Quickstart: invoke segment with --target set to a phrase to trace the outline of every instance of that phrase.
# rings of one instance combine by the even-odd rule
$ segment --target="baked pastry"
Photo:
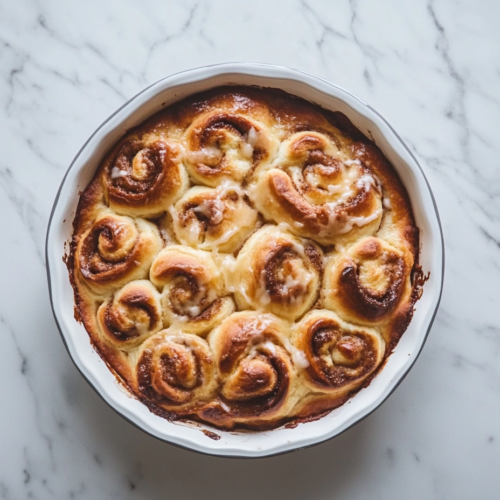
[[[408,196],[394,169],[374,143],[357,130],[343,113],[328,111],[279,90],[248,87],[220,87],[173,104],[127,133],[101,161],[93,179],[81,195],[76,215],[68,265],[75,294],[76,316],[82,321],[95,348],[122,384],[155,413],[170,420],[188,419],[220,428],[260,430],[317,418],[346,402],[375,376],[407,328],[424,281],[418,263],[419,237]]]

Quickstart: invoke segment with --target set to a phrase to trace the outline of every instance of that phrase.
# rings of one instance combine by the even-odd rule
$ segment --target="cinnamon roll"
[[[332,257],[326,268],[323,286],[324,307],[335,311],[348,321],[364,324],[377,324],[386,320],[395,310],[404,295],[411,293],[410,273],[411,269],[411,257],[404,252],[395,248],[380,238],[372,237],[365,237],[346,249],[342,249]]]
[[[172,204],[177,201],[188,188],[188,177],[182,162],[182,157],[180,147],[172,142],[167,142],[159,139],[152,142],[147,142],[137,137],[131,137],[121,144],[115,153],[110,156],[104,166],[103,182],[105,187],[105,191],[110,207],[118,213],[128,215],[147,217],[157,216],[168,209]]]
[[[296,133],[282,143],[278,157],[273,163],[273,168],[261,172],[250,191],[250,195],[259,211],[269,220],[288,223],[292,232],[300,236],[311,238],[320,243],[327,245],[368,234],[373,234],[379,227],[383,211],[381,190],[372,172],[356,159],[348,159],[345,153],[340,152],[333,139],[324,134],[312,131]]]
[[[203,334],[209,331],[223,319],[234,311],[234,302],[226,293],[224,289],[224,280],[210,253],[173,244],[160,252],[151,267],[150,276],[151,281],[162,291],[162,302],[165,325],[178,324],[184,332]]]
[[[322,271],[322,253],[319,247],[311,241],[303,240],[283,231],[278,226],[268,225],[260,229],[250,237],[238,255],[236,262],[235,281],[235,298],[240,309],[252,308],[270,312],[282,317],[293,320],[306,312],[314,303],[318,296]]]
[[[245,199],[245,194],[240,185],[226,181],[215,189],[197,186],[190,189],[177,203],[171,213],[175,235],[182,244],[208,250],[214,249],[222,252],[231,253],[238,249],[255,229],[258,219],[258,214],[248,203]]]
[[[147,338],[162,329],[162,313],[159,293],[149,280],[139,280],[127,284],[101,305],[97,313],[97,320],[102,337],[118,347],[127,349],[139,345]]]
[[[202,405],[211,399],[217,387],[217,375],[212,354],[205,340],[195,335],[174,329],[163,330],[146,340],[139,350],[135,371],[136,375],[136,384],[140,395],[164,409],[169,410],[174,409],[178,411],[192,411],[194,407]]]
[[[186,139],[187,147],[185,159],[186,168],[193,179],[198,183],[212,187],[216,187],[222,182],[226,180],[241,182],[245,177],[251,168],[261,163],[269,157],[272,141],[263,125],[256,120],[238,113],[232,113],[220,110],[205,113],[195,120],[187,132]]]
[[[296,389],[296,372],[290,352],[284,347],[288,344],[289,329],[284,322],[271,314],[261,314],[254,311],[245,311],[232,314],[218,327],[209,334],[208,341],[213,352],[220,379],[219,395],[215,401],[199,413],[202,418],[220,427],[231,428],[237,424],[256,425],[262,426],[265,422],[276,422],[285,417],[296,402],[300,393]]]
[[[188,419],[226,429],[262,430],[315,418],[343,404],[379,370],[409,324],[424,281],[418,262],[419,236],[406,190],[382,152],[340,112],[328,111],[279,90],[229,86],[190,96],[162,109],[122,137],[105,158],[81,196],[75,216],[68,267],[75,294],[75,317],[84,324],[94,346],[113,373],[155,414],[171,419]]]
[[[309,365],[301,372],[307,384],[315,391],[326,393],[333,397],[338,397],[347,394],[360,386],[365,379],[379,366],[384,356],[385,344],[379,333],[374,329],[352,325],[343,321],[333,312],[326,310],[314,310],[309,313],[294,327],[293,344],[304,354]]]
[[[157,228],[154,224],[142,219],[133,219],[129,217],[118,215],[107,209],[99,215],[88,230],[81,237],[75,253],[75,264],[84,282],[97,294],[105,294],[118,288],[130,281],[147,277],[150,265],[161,247],[161,239]]]

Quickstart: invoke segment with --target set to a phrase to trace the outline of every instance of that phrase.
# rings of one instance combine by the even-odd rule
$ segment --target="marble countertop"
[[[486,0],[386,1],[271,0],[195,2],[154,1],[141,2],[21,0],[0,3],[0,98],[1,110],[0,200],[2,244],[0,248],[0,333],[2,341],[0,435],[0,498],[149,499],[166,498],[311,499],[498,499],[500,490],[500,308],[495,288],[500,280],[500,85],[499,34],[500,4]],[[45,232],[54,197],[67,167],[85,140],[108,115],[148,84],[183,69],[226,61],[254,61],[286,65],[321,76],[353,92],[383,114],[406,141],[421,162],[436,197],[445,236],[447,256],[445,287],[440,310],[424,350],[412,371],[386,403],[364,421],[337,438],[313,448],[274,458],[248,461],[207,457],[162,443],[131,426],[101,400],[74,367],[62,343],[49,306],[44,259]]]

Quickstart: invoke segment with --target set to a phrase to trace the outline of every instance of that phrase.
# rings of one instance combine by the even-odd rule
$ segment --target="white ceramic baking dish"
[[[155,83],[131,99],[107,119],[93,134],[78,153],[69,168],[58,191],[49,223],[46,244],[46,255],[49,289],[54,316],[67,349],[79,371],[110,406],[132,423],[151,435],[173,444],[208,454],[237,457],[259,457],[277,454],[313,445],[336,436],[358,422],[382,404],[395,389],[413,365],[423,346],[432,324],[440,301],[444,269],[444,248],[437,210],[431,191],[421,168],[408,148],[384,118],[368,105],[348,92],[322,79],[288,68],[261,64],[235,63],[202,67],[170,76]],[[90,344],[88,335],[83,326],[73,318],[73,292],[62,257],[72,232],[72,224],[78,201],[77,193],[87,186],[107,150],[129,129],[164,107],[189,95],[218,85],[240,84],[279,88],[329,109],[344,112],[359,129],[373,139],[396,169],[409,194],[417,224],[421,231],[421,245],[420,262],[425,273],[431,272],[422,297],[417,303],[413,320],[385,366],[368,387],[361,390],[346,404],[317,421],[301,424],[292,429],[281,428],[268,432],[225,432],[212,429],[221,439],[213,440],[201,431],[207,426],[195,426],[172,423],[151,413],[146,406],[127,394]]]

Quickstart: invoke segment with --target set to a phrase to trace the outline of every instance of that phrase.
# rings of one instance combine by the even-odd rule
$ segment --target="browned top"
[[[235,86],[212,89],[169,106],[124,135],[102,160],[93,180],[82,193],[75,218],[71,254],[68,261],[78,314],[102,358],[130,391],[156,413],[170,419],[191,418],[222,428],[268,429],[296,419],[311,419],[343,403],[374,375],[406,329],[422,285],[418,263],[419,239],[407,193],[391,165],[376,145],[355,128],[344,114],[324,109],[279,90]]]

